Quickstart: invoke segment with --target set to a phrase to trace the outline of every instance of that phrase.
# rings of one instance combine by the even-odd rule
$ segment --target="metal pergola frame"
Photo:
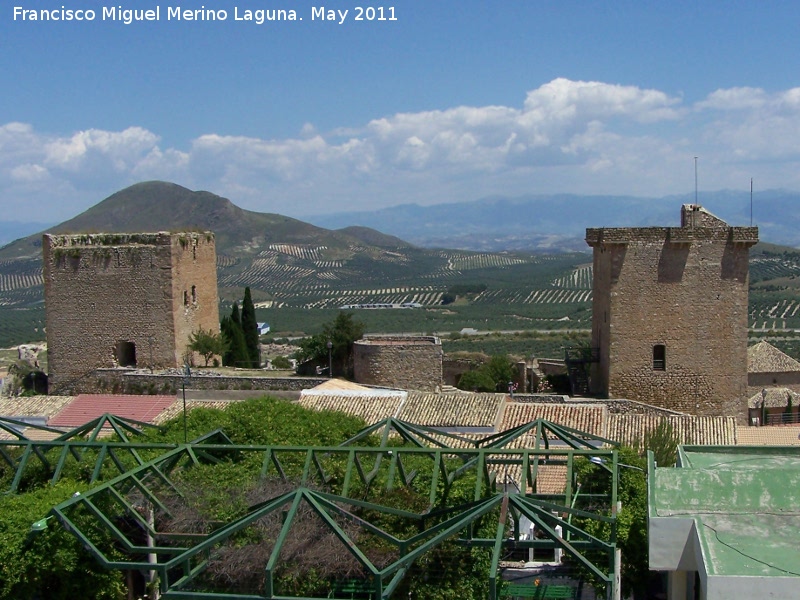
[[[54,507],[51,512],[105,568],[157,573],[162,598],[186,600],[317,600],[278,594],[274,577],[284,543],[290,537],[301,505],[309,508],[367,573],[365,581],[373,599],[388,599],[416,559],[448,539],[492,552],[488,598],[496,600],[501,590],[498,574],[504,549],[560,548],[607,585],[608,596],[614,598],[616,565],[617,450],[614,442],[540,419],[500,433],[481,437],[457,435],[392,419],[369,426],[342,445],[330,447],[234,445],[220,430],[183,445],[133,442],[140,425],[104,415],[105,421],[123,441],[103,441],[97,437],[102,426],[98,419],[52,441],[0,440],[0,456],[14,473],[8,493],[16,493],[27,469],[38,463],[55,483],[71,461],[82,466],[94,487]],[[233,464],[250,466],[254,480],[275,478],[293,483],[294,489],[249,507],[244,514],[205,533],[159,531],[155,521],[144,514],[143,505],[164,515],[170,515],[169,498],[180,498],[183,493],[176,481],[182,470],[203,464]],[[264,566],[263,595],[195,591],[192,587],[212,559],[216,550],[265,516],[281,514],[282,526]],[[574,508],[577,495],[573,466],[578,457],[598,457],[606,461],[610,493],[602,503],[604,510],[590,512]],[[366,492],[377,489],[390,490],[411,485],[427,494],[428,508],[418,513],[370,502]],[[342,519],[393,548],[395,560],[378,567],[341,526]],[[417,533],[406,539],[397,538],[358,514],[365,509],[368,514],[390,514],[414,524]],[[536,493],[539,467],[556,465],[567,468],[564,494]],[[466,504],[450,506],[446,500],[454,482],[468,476],[475,479],[472,500]],[[572,516],[608,523],[609,539],[599,539],[572,523]],[[548,537],[530,540],[520,537],[519,518],[527,518]],[[478,525],[497,514],[494,537],[480,537]],[[514,490],[498,484],[497,475],[510,469],[516,474]],[[561,538],[554,530],[558,524],[567,535]],[[143,532],[150,542],[141,544]],[[606,558],[597,563],[597,553]]]

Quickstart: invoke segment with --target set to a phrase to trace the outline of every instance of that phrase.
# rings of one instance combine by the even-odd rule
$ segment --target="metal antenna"
[[[750,225],[752,228],[753,224],[753,179],[751,176],[750,181]]]
[[[697,205],[698,201],[698,169],[697,165],[698,157],[696,156],[694,157],[695,175],[695,205]]]

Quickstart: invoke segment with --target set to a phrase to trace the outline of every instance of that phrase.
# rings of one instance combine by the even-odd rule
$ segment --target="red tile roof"
[[[175,401],[175,396],[110,395],[96,394],[82,394],[57,414],[49,420],[48,425],[52,427],[77,427],[93,420],[106,413],[113,414],[117,416],[144,422],[151,422]]]

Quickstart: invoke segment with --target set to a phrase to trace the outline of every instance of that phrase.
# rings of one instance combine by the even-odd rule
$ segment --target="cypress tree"
[[[242,323],[239,310],[238,303],[239,302],[235,301],[232,307],[231,318],[234,323],[240,328],[242,327]]]
[[[225,337],[228,342],[228,350],[223,356],[223,365],[237,367],[250,367],[250,358],[247,352],[244,336],[242,329],[238,303],[235,302],[232,308],[232,312],[230,316],[224,318],[221,322],[221,332]]]
[[[250,359],[252,368],[260,368],[260,356],[258,326],[256,320],[255,308],[252,301],[250,288],[246,287],[245,289],[241,315],[241,324],[246,344],[247,353]]]

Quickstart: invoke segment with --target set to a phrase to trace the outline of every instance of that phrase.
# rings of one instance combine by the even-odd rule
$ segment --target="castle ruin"
[[[354,377],[357,382],[363,384],[433,392],[441,389],[443,353],[440,338],[432,336],[409,337],[405,336],[388,336],[382,337],[363,338],[354,343]]]
[[[596,356],[591,371],[591,391],[605,397],[626,398],[695,415],[730,415],[744,421],[747,409],[748,251],[758,240],[758,229],[754,227],[732,227],[698,205],[688,204],[681,208],[681,227],[611,228],[591,228],[586,230],[586,243],[593,248],[594,271],[592,343]]]
[[[214,234],[210,232],[175,232],[62,235],[43,235],[43,249],[49,381],[50,392],[67,391],[80,386],[80,380],[99,368],[132,367],[158,369],[181,367],[184,363],[191,334],[201,329],[219,333],[218,301]]]

